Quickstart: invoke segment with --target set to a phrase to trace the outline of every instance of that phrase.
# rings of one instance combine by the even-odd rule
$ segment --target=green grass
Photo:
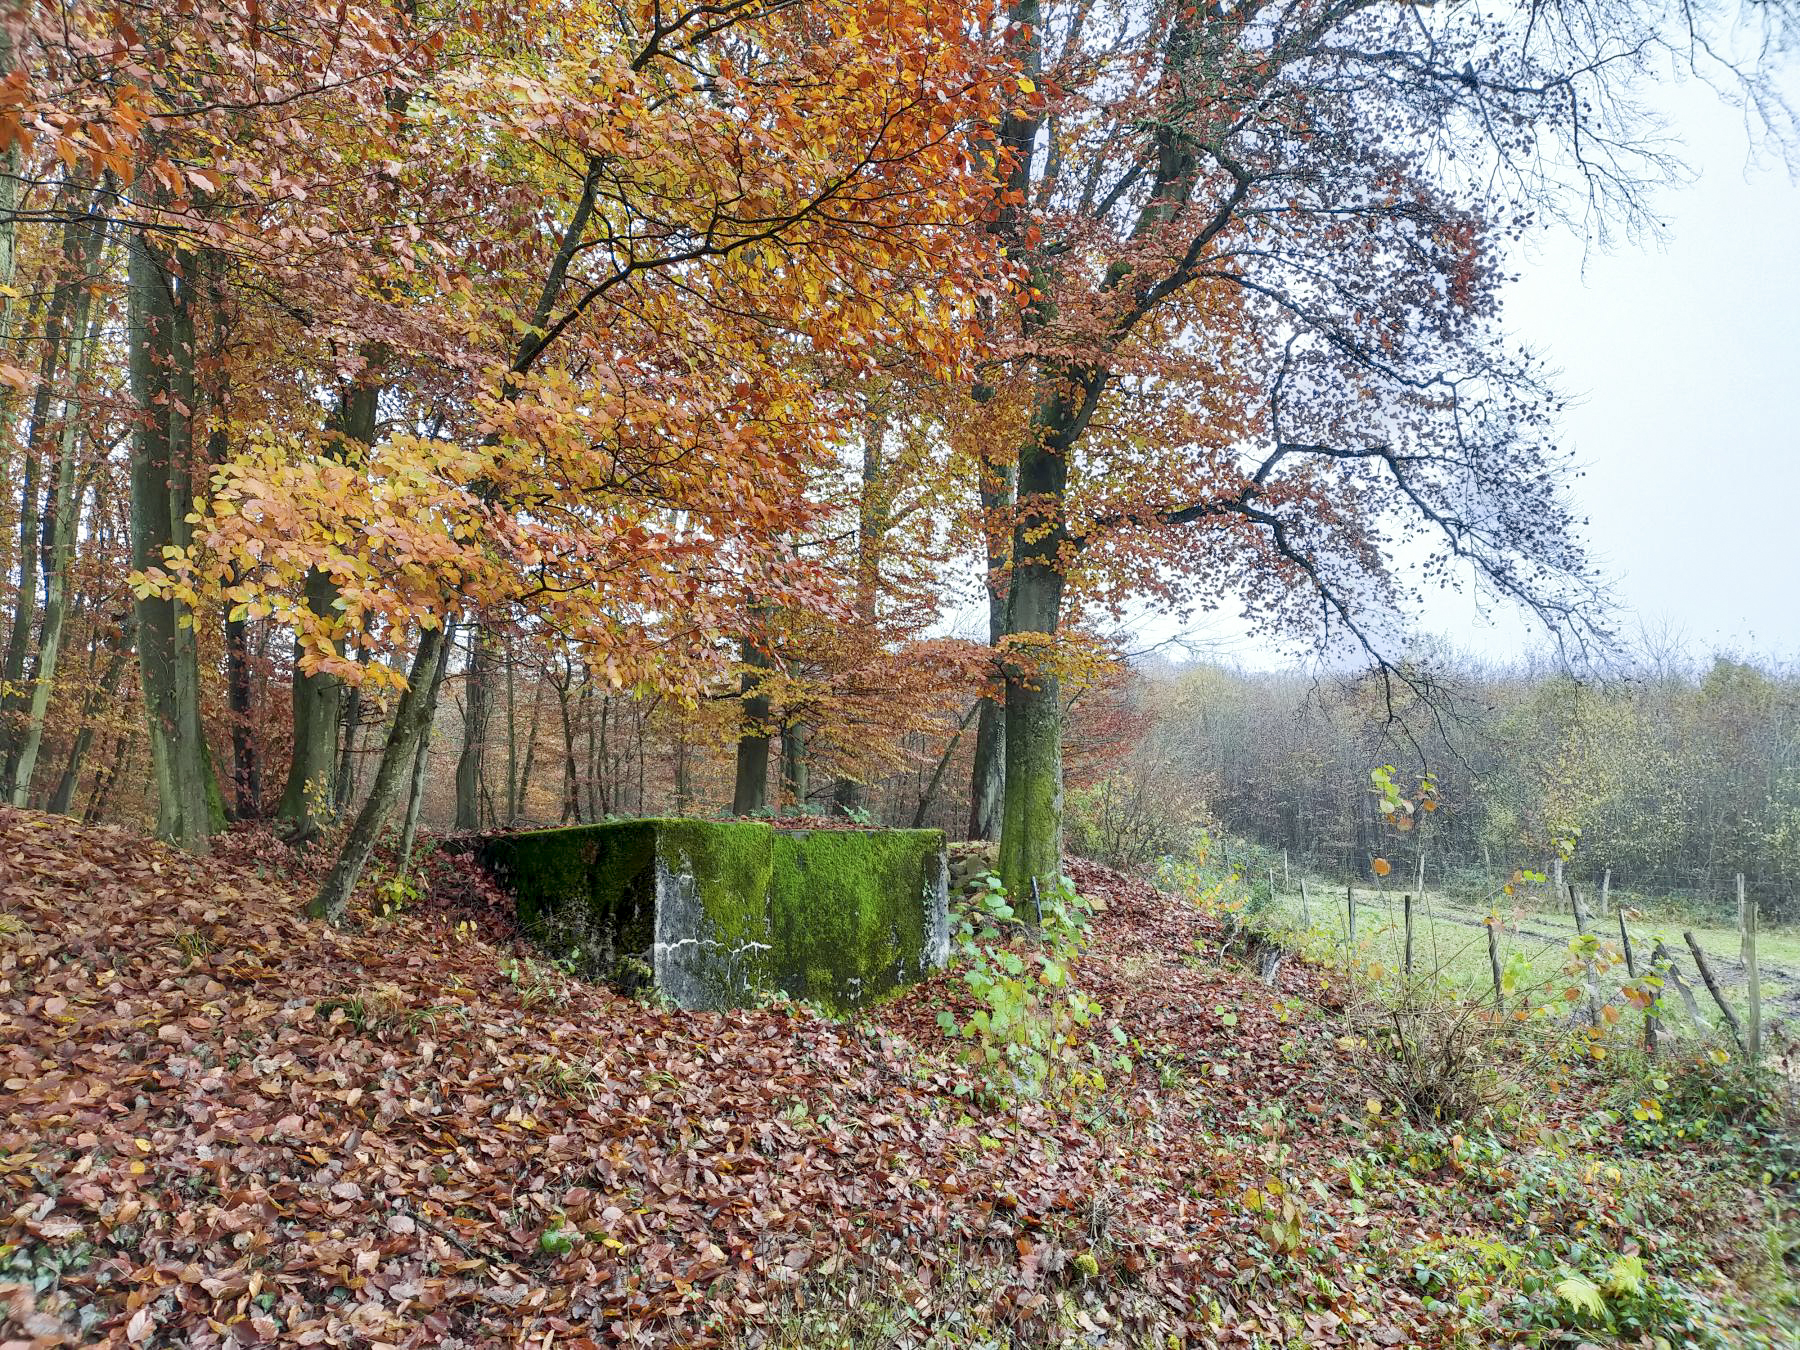
[[[1489,911],[1462,898],[1430,890],[1414,900],[1414,969],[1422,973],[1441,972],[1457,986],[1483,990],[1492,987],[1485,921]],[[1722,985],[1742,1012],[1745,984],[1738,931],[1729,924],[1693,922],[1688,916],[1649,904],[1628,903],[1626,925],[1639,971],[1645,970],[1658,939],[1664,943],[1710,1015],[1709,1001],[1700,984],[1682,933],[1692,930]],[[1501,896],[1496,907],[1503,921],[1498,953],[1504,970],[1511,962],[1520,990],[1536,988],[1559,997],[1569,981],[1570,943],[1578,936],[1571,910],[1514,904],[1513,897]],[[1404,946],[1403,897],[1409,887],[1355,887],[1359,960],[1396,971],[1402,966]],[[1309,924],[1303,924],[1300,890],[1276,889],[1275,905],[1287,926],[1309,932],[1311,941],[1342,944],[1346,936],[1346,898],[1343,884],[1307,879]],[[1800,985],[1781,978],[1785,974],[1800,982],[1800,928],[1764,924],[1758,936],[1766,1017],[1782,1002],[1800,1013]],[[1600,976],[1601,990],[1616,988],[1625,978],[1616,904],[1605,917],[1591,916],[1590,927],[1615,966]]]

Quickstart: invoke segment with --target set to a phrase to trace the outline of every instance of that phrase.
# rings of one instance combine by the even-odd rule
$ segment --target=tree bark
[[[752,635],[742,639],[740,659],[744,668],[740,677],[743,722],[737,742],[733,813],[741,817],[766,812],[770,735],[768,723],[772,701],[765,690],[764,673],[771,668],[770,658]]]
[[[455,772],[456,795],[454,825],[457,830],[476,830],[481,825],[481,795],[486,746],[492,702],[493,638],[488,626],[478,619],[469,624],[470,648],[465,685],[463,738]]]
[[[121,732],[116,739],[113,758],[106,768],[97,776],[82,818],[84,824],[93,824],[101,820],[113,787],[129,767],[135,743],[132,736]]]
[[[133,231],[128,242],[128,328],[130,335],[130,380],[139,417],[131,461],[131,555],[135,572],[162,566],[164,548],[188,544],[194,391],[193,329],[187,279],[179,279],[141,231]],[[222,824],[223,805],[202,725],[196,634],[186,605],[174,597],[139,597],[136,608],[140,676],[158,803],[158,835],[183,847],[204,851],[210,835]]]
[[[408,677],[408,686],[399,701],[371,790],[356,818],[327,879],[308,907],[308,915],[335,923],[341,919],[350,896],[414,762],[414,751],[433,714],[438,662],[445,660],[445,628],[441,626],[423,631]]]
[[[1033,433],[1020,450],[1007,613],[1007,636],[1026,640],[1006,658],[1005,773],[999,871],[1010,894],[1024,895],[1034,878],[1047,887],[1060,876],[1062,836],[1062,709],[1052,647],[1059,626],[1065,567],[1067,455],[1082,426],[1084,407],[1091,406],[1092,391],[1086,382],[1067,372],[1048,389],[1033,416]]]
[[[360,681],[349,688],[342,702],[342,745],[335,778],[333,805],[334,819],[341,819],[353,799],[357,784],[357,744],[362,722],[362,687]]]
[[[22,449],[24,458],[20,484],[18,582],[12,624],[0,663],[0,791],[9,799],[13,794],[29,701],[26,667],[32,632],[37,625],[44,566],[39,478],[59,367],[64,355],[64,332],[69,331],[69,346],[78,349],[85,334],[85,323],[68,324],[71,309],[89,301],[90,293],[85,284],[92,231],[87,239],[73,219],[64,228],[60,258],[53,266],[55,279],[45,322],[38,368]]]
[[[12,803],[18,807],[26,806],[39,754],[60,653],[67,612],[79,500],[75,473],[81,421],[77,414],[79,398],[99,336],[102,317],[92,315],[92,290],[83,284],[76,300],[70,331],[76,349],[70,354],[68,387],[63,400],[56,482],[45,537],[47,593],[30,700],[12,774]],[[104,231],[91,230],[78,259],[83,278],[94,270],[104,243]]]
[[[576,740],[570,705],[570,694],[574,679],[573,660],[568,658],[565,662],[564,678],[560,681],[551,676],[551,683],[557,694],[564,747],[564,791],[559,823],[581,822],[581,811],[576,753]]]
[[[805,727],[796,719],[784,725],[782,736],[782,759],[781,763],[784,797],[793,803],[796,814],[807,815],[810,792],[810,780]]]
[[[95,686],[89,690],[82,704],[80,726],[72,743],[61,774],[45,808],[53,814],[69,814],[85,758],[91,748],[95,733],[94,719],[102,702],[112,696],[130,660],[134,647],[132,619],[128,615],[106,666]]]
[[[971,840],[995,840],[1001,830],[1005,779],[1005,714],[1003,697],[983,697],[978,715],[971,777],[970,810],[967,832]],[[1012,465],[978,464],[978,488],[986,545],[989,644],[997,653],[1007,632],[1007,538],[997,526],[1014,504],[1015,486]],[[977,390],[976,402],[985,401]]]
[[[434,718],[428,714],[420,730],[414,757],[397,864],[398,874],[408,873],[417,833],[428,761]],[[429,708],[435,712],[448,663],[448,642],[435,663],[431,678]]]
[[[316,837],[336,813],[337,797],[334,781],[343,708],[343,681],[325,671],[306,672],[301,668],[302,646],[296,638],[292,695],[293,748],[284,790],[275,816],[291,842],[300,843]],[[330,430],[337,440],[330,452],[341,458],[350,443],[366,446],[374,442],[380,387],[363,381],[342,389]],[[313,567],[303,581],[303,597],[311,614],[335,622],[338,586],[327,572]]]
[[[248,646],[248,619],[227,614],[224,626],[228,711],[230,726],[235,815],[241,820],[256,820],[262,816],[262,770],[254,728],[254,694]],[[228,322],[226,316],[224,287],[220,274],[221,259],[208,253],[213,338],[212,361],[214,382],[208,394],[210,424],[206,461],[210,466],[223,463],[229,452]]]

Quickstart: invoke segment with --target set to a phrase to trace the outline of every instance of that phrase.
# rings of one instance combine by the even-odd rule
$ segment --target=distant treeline
[[[1368,875],[1373,858],[1388,858],[1397,878],[1412,878],[1423,853],[1430,883],[1474,887],[1520,867],[1547,871],[1563,840],[1570,880],[1594,884],[1610,868],[1614,888],[1719,906],[1733,900],[1738,871],[1772,917],[1800,920],[1800,672],[1718,656],[1704,666],[1666,660],[1617,679],[1586,681],[1548,670],[1441,669],[1383,681],[1186,666],[1141,672],[1127,692],[1144,732],[1133,752],[1093,784],[1072,789],[1073,845],[1135,863],[1181,846],[1186,833],[1201,820],[1301,865],[1333,875]],[[1385,823],[1371,789],[1370,770],[1386,762],[1404,789],[1431,773],[1440,805],[1403,834]]]

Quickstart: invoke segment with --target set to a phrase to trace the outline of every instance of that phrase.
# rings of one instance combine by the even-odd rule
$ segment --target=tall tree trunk
[[[581,822],[581,811],[574,725],[570,704],[570,694],[574,679],[573,660],[565,660],[564,678],[559,681],[552,678],[552,685],[557,693],[564,746],[564,791],[559,823]]]
[[[516,707],[516,668],[515,645],[509,638],[505,645],[505,694],[507,757],[505,803],[506,823],[510,824],[517,814],[519,788],[518,767],[518,737]]]
[[[1001,830],[1006,768],[1005,711],[1003,697],[983,697],[978,714],[971,780],[970,813],[967,831],[970,840],[996,840]],[[1014,497],[1013,468],[983,463],[979,468],[978,488],[983,514],[986,551],[990,646],[997,652],[1007,632],[1008,589],[1006,584],[1007,556],[1006,541],[998,526],[1004,512],[1010,512]]]
[[[283,794],[275,815],[291,842],[303,842],[316,837],[335,815],[338,800],[334,783],[343,700],[343,681],[323,671],[308,673],[301,668],[302,646],[296,639],[292,696],[293,749]],[[330,453],[342,458],[351,444],[366,446],[374,441],[379,401],[379,384],[365,379],[342,388],[330,430],[335,439]],[[303,582],[303,596],[310,613],[335,622],[338,586],[326,571],[310,568]]]
[[[921,790],[912,823],[914,829],[923,828],[945,772],[970,723],[978,717],[980,710],[988,706],[989,700],[979,700],[964,716],[940,756],[929,779]]]
[[[165,547],[187,545],[193,457],[191,413],[195,400],[193,330],[188,279],[178,279],[142,231],[128,235],[128,319],[131,384],[139,418],[131,462],[131,552],[134,571],[161,566]],[[158,834],[182,847],[204,850],[212,833],[223,824],[223,806],[201,719],[197,635],[186,605],[174,597],[145,596],[135,602],[140,675],[158,804]]]
[[[528,803],[528,787],[534,767],[536,746],[540,727],[542,682],[534,681],[532,688],[532,698],[524,751],[518,777],[518,783],[510,825],[522,815],[523,809]]]
[[[492,699],[493,637],[488,625],[477,619],[469,624],[470,648],[465,684],[463,737],[455,773],[455,829],[474,830],[481,826],[481,791]]]
[[[591,820],[598,821],[605,817],[600,792],[597,743],[598,718],[593,709],[594,696],[592,672],[584,667],[580,703],[585,727],[586,747],[584,766],[588,813]]]
[[[764,673],[771,668],[770,657],[754,636],[746,636],[741,643],[741,661],[744,668],[740,678],[740,694],[742,702],[742,724],[737,743],[733,814],[741,816],[759,814],[766,810],[770,739],[769,720],[771,700],[765,689]]]
[[[362,719],[362,685],[360,681],[349,687],[342,705],[342,745],[335,778],[333,809],[334,818],[341,819],[353,798],[357,784],[358,742]],[[359,651],[359,663],[365,658]]]
[[[810,792],[810,781],[805,727],[797,719],[786,722],[782,732],[782,758],[781,762],[784,797],[792,802],[796,814],[807,815]]]
[[[103,819],[106,806],[114,787],[129,767],[135,744],[134,740],[128,733],[122,732],[115,739],[114,754],[106,768],[97,776],[82,818],[84,824],[94,824]]]
[[[398,857],[397,872],[403,876],[409,871],[413,849],[416,839],[435,717],[428,714],[419,732],[417,747],[414,756]],[[448,643],[440,655],[431,676],[430,709],[435,713],[448,663]]]
[[[878,615],[881,578],[881,548],[892,521],[891,495],[885,451],[885,438],[888,421],[886,411],[871,404],[864,422],[853,606],[859,620],[872,630]],[[859,815],[867,808],[867,786],[850,775],[840,775],[833,786],[832,803],[838,813],[847,817]]]
[[[690,749],[685,720],[680,720],[677,725],[674,752],[674,814],[679,817],[687,815],[691,807],[693,797],[691,780]]]
[[[104,316],[92,316],[92,289],[83,284],[76,299],[70,331],[75,348],[68,361],[69,383],[63,400],[56,479],[44,540],[47,587],[44,616],[28,708],[14,764],[10,765],[13,805],[26,806],[42,740],[65,627],[79,503],[76,469],[81,427],[78,404]],[[104,231],[90,229],[77,262],[82,279],[93,272],[104,244]]]
[[[445,626],[423,630],[408,677],[408,687],[400,698],[371,790],[343,843],[332,870],[307,909],[311,917],[339,921],[382,828],[414,766],[414,752],[435,711],[434,696],[438,689],[438,663],[447,660]]]
[[[27,694],[26,665],[31,636],[37,625],[43,549],[39,478],[59,367],[64,355],[64,333],[69,332],[69,345],[78,349],[85,335],[85,323],[69,326],[70,309],[91,299],[86,281],[93,234],[72,220],[64,227],[61,254],[53,266],[54,282],[45,323],[35,385],[22,446],[23,462],[20,485],[18,579],[12,623],[0,666],[0,795],[12,797],[26,722]],[[66,188],[60,196],[74,205],[70,191]]]
[[[248,618],[228,612],[224,624],[228,717],[230,722],[234,811],[239,820],[256,820],[262,816],[262,772],[254,726],[254,693],[248,645]],[[223,260],[215,253],[207,253],[196,266],[205,266],[212,312],[212,386],[207,392],[210,421],[206,459],[208,466],[222,465],[230,451],[229,330],[222,270]]]
[[[1007,635],[1025,640],[1006,664],[1005,775],[999,871],[1010,893],[1024,895],[1034,877],[1047,885],[1060,875],[1062,836],[1062,709],[1052,647],[1059,626],[1065,566],[1067,457],[1087,405],[1088,384],[1070,374],[1053,384],[1033,416],[1033,429],[1018,457],[1017,507],[1007,610]]]
[[[94,719],[102,703],[113,695],[131,658],[134,646],[132,621],[128,614],[107,664],[98,681],[88,692],[82,703],[80,726],[72,743],[61,774],[45,809],[54,814],[68,814],[78,785],[85,757],[91,748],[95,733]]]
[[[248,620],[228,617],[224,625],[228,704],[231,732],[235,815],[241,820],[257,820],[262,814],[261,766],[255,738],[252,679],[248,647]]]

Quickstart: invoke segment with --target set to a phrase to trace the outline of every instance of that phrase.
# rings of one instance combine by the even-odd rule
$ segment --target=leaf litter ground
[[[0,807],[0,1175],[6,1214],[0,1249],[5,1344],[441,1346],[788,1343],[806,1309],[885,1310],[859,1343],[1367,1346],[1446,1343],[1461,1323],[1410,1288],[1395,1257],[1454,1223],[1457,1206],[1420,1204],[1430,1186],[1351,1206],[1346,1158],[1371,1128],[1328,1015],[1339,995],[1321,971],[1289,962],[1273,989],[1219,961],[1211,922],[1135,879],[1074,863],[1081,891],[1104,902],[1080,976],[1131,1038],[1134,1066],[1076,1109],[984,1104],[935,1018],[964,995],[954,976],[940,976],[851,1026],[790,1006],[718,1015],[669,1012],[567,979],[516,943],[491,888],[464,874],[439,875],[434,904],[332,930],[299,916],[308,875],[263,834],[237,834],[197,859],[123,832]],[[1305,1197],[1305,1243],[1289,1244],[1249,1193]]]

